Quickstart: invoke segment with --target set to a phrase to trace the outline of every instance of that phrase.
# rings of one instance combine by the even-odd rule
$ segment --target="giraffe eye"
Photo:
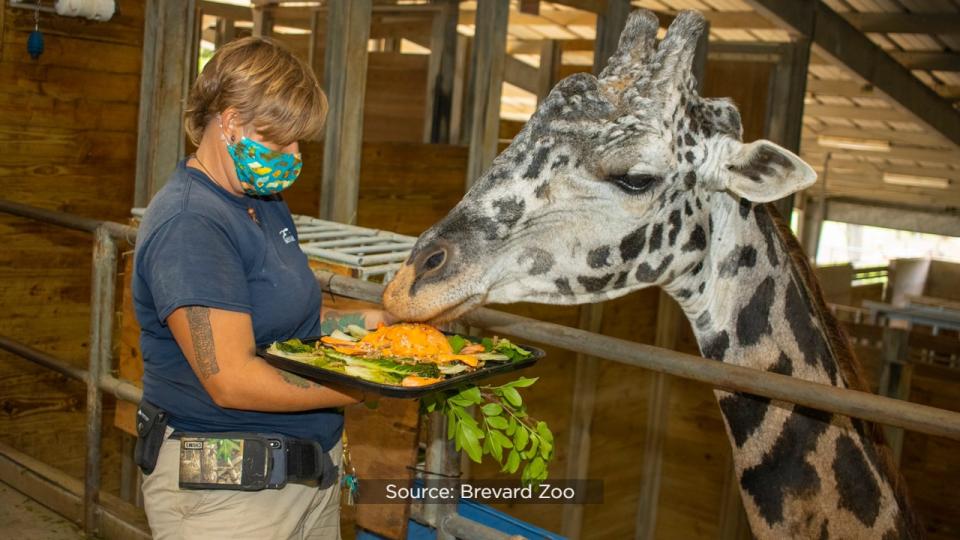
[[[625,192],[633,194],[639,194],[644,193],[651,189],[661,178],[650,174],[624,174],[622,175],[616,175],[608,177],[608,180],[612,182]]]

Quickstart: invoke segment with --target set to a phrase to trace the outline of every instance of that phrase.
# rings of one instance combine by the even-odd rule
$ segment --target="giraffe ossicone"
[[[420,236],[409,259],[384,291],[384,304],[394,315],[407,320],[450,320],[482,304],[523,302],[578,304],[602,301],[650,286],[661,286],[682,305],[705,357],[843,387],[858,387],[856,366],[823,305],[795,239],[762,205],[812,185],[817,175],[796,155],[767,140],[743,143],[739,111],[730,100],[699,97],[691,69],[696,44],[706,24],[697,12],[679,13],[659,45],[656,41],[658,22],[654,14],[640,9],[631,14],[616,52],[599,77],[580,73],[560,81],[520,132],[448,215]],[[754,535],[760,538],[807,537],[899,538],[915,536],[917,528],[895,472],[869,425],[850,419],[756,396],[716,391],[727,428],[744,503]]]

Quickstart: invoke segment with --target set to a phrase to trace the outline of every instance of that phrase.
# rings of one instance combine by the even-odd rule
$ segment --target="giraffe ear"
[[[727,146],[728,155],[722,158],[719,173],[721,189],[725,189],[751,201],[761,203],[774,201],[811,186],[816,180],[816,172],[806,163],[792,152],[768,140],[758,140],[748,144],[736,142]]]

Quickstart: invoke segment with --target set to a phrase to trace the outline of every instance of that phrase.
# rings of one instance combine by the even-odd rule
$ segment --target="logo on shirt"
[[[294,235],[290,232],[289,228],[284,228],[279,231],[279,233],[285,244],[288,244],[296,241]]]

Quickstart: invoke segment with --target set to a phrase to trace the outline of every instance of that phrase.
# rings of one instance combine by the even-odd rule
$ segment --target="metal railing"
[[[720,389],[745,392],[924,433],[960,441],[960,413],[862,392],[815,383],[778,374],[714,361],[691,355],[489,309],[480,308],[462,317],[463,322],[478,328],[634,366],[706,383]],[[84,488],[85,529],[94,532],[98,507],[102,392],[108,392],[126,401],[139,402],[141,392],[134,384],[110,376],[113,307],[116,273],[117,238],[132,242],[136,231],[132,227],[45,210],[0,200],[0,211],[66,227],[95,233],[91,305],[91,335],[89,369],[85,370],[4,337],[0,337],[0,348],[76,379],[87,383],[87,476]],[[438,529],[438,538],[452,538],[460,535],[481,540],[511,538],[505,534],[457,515],[454,505],[428,504],[416,507],[411,517]],[[328,291],[338,295],[379,304],[384,286],[318,270],[315,274]],[[434,422],[426,460],[431,470],[455,467],[459,457],[444,435],[445,422]]]

